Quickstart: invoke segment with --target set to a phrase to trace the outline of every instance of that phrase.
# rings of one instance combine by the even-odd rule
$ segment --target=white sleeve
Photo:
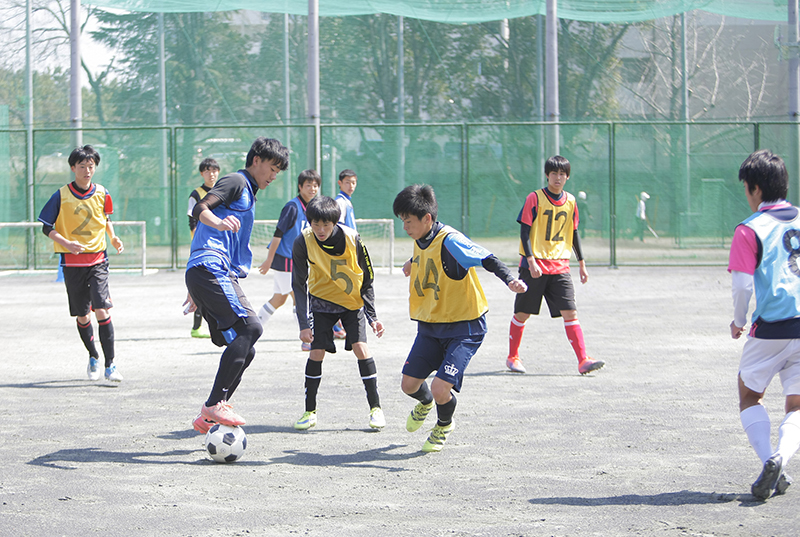
[[[193,211],[195,206],[197,202],[196,201],[193,197],[189,197],[188,208],[188,213],[187,211],[188,216],[193,216]]]
[[[749,304],[753,291],[753,275],[738,271],[731,271],[732,281],[732,294],[734,309],[734,324],[739,327],[744,327],[747,323],[747,315]]]
[[[345,223],[345,221],[347,210],[347,204],[345,199],[337,196],[335,200],[340,210],[340,216],[338,222],[341,223]]]

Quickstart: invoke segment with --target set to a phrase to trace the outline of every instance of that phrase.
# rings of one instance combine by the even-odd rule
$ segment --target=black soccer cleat
[[[782,457],[779,455],[774,455],[764,463],[763,469],[757,480],[751,485],[751,493],[758,499],[763,501],[771,497],[776,490],[777,485],[782,473]]]

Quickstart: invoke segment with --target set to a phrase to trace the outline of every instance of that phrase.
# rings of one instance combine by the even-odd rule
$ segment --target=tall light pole
[[[308,7],[308,115],[314,127],[314,137],[315,169],[321,173],[321,158],[320,107],[319,60],[319,0],[309,0]]]
[[[70,76],[70,126],[75,129],[72,135],[72,145],[75,147],[82,146],[82,134],[80,130],[82,127],[82,113],[80,65],[81,56],[80,49],[80,0],[71,0],[70,17],[70,43],[71,53]]]
[[[560,121],[559,98],[558,65],[558,29],[557,0],[547,0],[546,9],[546,108],[546,121],[555,123],[549,130],[551,134],[548,138],[548,154],[554,155],[559,153],[559,127],[558,122]]]

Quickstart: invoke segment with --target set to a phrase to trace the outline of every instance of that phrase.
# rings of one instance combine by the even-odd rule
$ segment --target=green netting
[[[784,21],[787,17],[787,0],[660,0],[652,1],[630,0],[558,0],[558,16],[565,19],[598,22],[631,22],[655,19],[697,9],[729,16],[762,20]],[[504,0],[407,0],[403,1],[371,0],[319,0],[320,16],[344,16],[383,13],[445,23],[475,23],[545,14],[546,0],[518,0],[511,2]],[[244,9],[271,13],[308,14],[307,2],[282,0],[167,0],[89,0],[86,4],[99,7],[121,9],[140,12],[202,12],[225,11]]]
[[[786,158],[791,177],[797,178],[798,125],[786,123],[683,123],[593,122],[559,124],[560,153],[569,159],[573,168],[566,190],[587,195],[581,202],[581,230],[588,263],[604,265],[649,264],[725,264],[734,226],[750,214],[738,178],[738,166],[754,148],[769,147]],[[460,228],[508,262],[516,261],[518,228],[516,219],[526,194],[543,186],[543,163],[554,127],[540,123],[393,125],[375,124],[321,126],[321,159],[322,194],[335,195],[337,173],[346,167],[356,170],[360,181],[352,202],[359,219],[393,219],[392,202],[397,192],[411,183],[432,184],[439,200],[439,220]],[[241,168],[252,140],[260,134],[280,138],[291,147],[291,168],[258,196],[257,219],[275,220],[284,204],[296,194],[296,175],[313,165],[313,126],[215,126],[211,127],[83,130],[83,142],[96,146],[103,157],[94,179],[108,188],[115,202],[114,221],[146,221],[148,267],[180,267],[185,263],[189,241],[187,206],[189,193],[202,182],[197,167],[202,157],[215,157],[225,174]],[[2,186],[7,202],[0,207],[0,222],[35,221],[39,211],[55,190],[72,179],[66,159],[72,145],[71,130],[34,130],[34,184],[28,188],[25,166],[26,145],[23,131],[0,130],[0,162],[12,172]],[[0,227],[2,269],[55,268],[51,244],[39,231]],[[141,252],[137,227],[124,229],[128,247],[123,257],[111,256],[113,268],[138,266]],[[638,227],[635,214],[640,192],[648,192],[647,211],[653,234]],[[406,253],[402,226],[395,220],[396,259],[401,261]],[[799,181],[795,178],[790,187],[790,198],[797,203]]]

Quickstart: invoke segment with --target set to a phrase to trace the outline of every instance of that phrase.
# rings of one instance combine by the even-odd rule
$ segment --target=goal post
[[[57,257],[53,250],[53,242],[41,233],[42,222],[0,222],[0,270],[40,270],[57,268]],[[123,254],[110,253],[111,267],[115,269],[132,269],[141,270],[142,275],[146,275],[146,221],[112,221],[116,235],[123,241],[124,249]],[[108,250],[114,250],[109,243]]]
[[[388,267],[390,274],[394,266],[394,219],[356,219],[356,227],[370,255],[374,267]],[[277,225],[278,220],[255,220],[250,240],[251,248],[261,247],[268,248]]]

